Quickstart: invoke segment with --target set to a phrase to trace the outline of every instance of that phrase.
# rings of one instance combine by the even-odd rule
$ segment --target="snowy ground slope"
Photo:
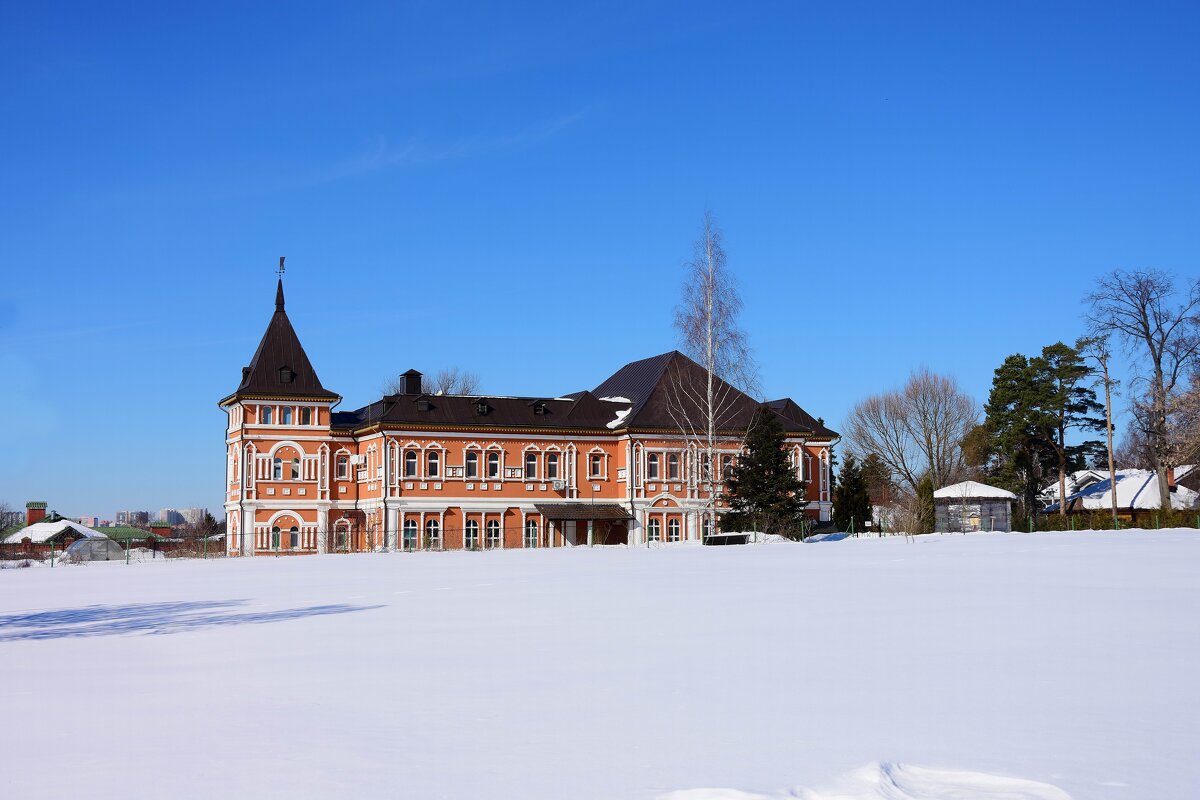
[[[0,795],[7,798],[411,797],[546,800],[799,797],[808,800],[1001,800],[1194,798],[1200,786],[1200,533],[1128,533],[944,536],[734,547],[374,555],[110,564],[0,571],[0,699],[6,735],[0,754]]]

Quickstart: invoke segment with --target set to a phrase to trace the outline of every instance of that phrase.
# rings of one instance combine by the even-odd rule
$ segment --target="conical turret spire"
[[[284,293],[281,276],[278,281],[275,304],[275,308],[277,312],[281,312],[285,310]]]

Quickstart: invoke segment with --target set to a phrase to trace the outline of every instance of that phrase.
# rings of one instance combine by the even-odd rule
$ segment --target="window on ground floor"
[[[671,519],[668,523],[668,541],[672,542],[676,542],[680,541],[681,531],[680,521],[677,519]]]
[[[441,545],[441,541],[440,537],[441,533],[439,520],[431,519],[425,523],[425,535],[426,539],[425,546],[429,549],[440,549]]]
[[[656,518],[652,518],[648,524],[648,541],[655,542],[661,541],[661,524],[660,520]]]
[[[538,524],[536,520],[531,519],[526,521],[524,535],[524,547],[529,548],[533,548],[537,547],[539,538],[538,533]]]
[[[501,546],[501,527],[499,521],[493,519],[487,522],[487,537],[486,546],[489,548],[497,548]]]
[[[472,519],[465,522],[464,533],[464,548],[470,550],[478,549],[479,545],[479,525],[478,521]]]
[[[281,531],[280,527],[276,526],[272,528],[271,535],[271,549],[277,549],[280,547],[280,539]]]
[[[403,545],[404,549],[409,550],[415,549],[417,545],[418,525],[416,520],[409,519],[404,522],[403,527]]]
[[[292,526],[289,531],[289,544],[290,548],[295,549],[300,547],[300,536],[298,527]]]

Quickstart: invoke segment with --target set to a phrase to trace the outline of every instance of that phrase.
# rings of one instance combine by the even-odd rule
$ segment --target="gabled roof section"
[[[810,430],[814,435],[822,437],[836,438],[840,435],[813,417],[790,398],[784,398],[779,400],[769,401],[765,404],[782,418],[790,421],[801,428]]]
[[[704,416],[704,397],[706,393],[707,373],[703,367],[679,351],[670,352],[627,364],[599,385],[592,393],[602,400],[615,397],[631,402],[631,410],[621,421],[619,428],[679,429],[679,418],[689,419],[693,427],[699,427]],[[718,377],[714,382],[714,393],[723,409],[719,425],[722,429],[743,430],[748,426],[760,404],[755,399]],[[789,398],[766,405],[777,415],[788,435],[812,435],[834,438],[837,434],[821,425]]]
[[[275,311],[248,367],[244,368],[242,380],[236,391],[220,403],[246,397],[253,397],[340,400],[340,396],[323,387],[298,338],[285,311],[283,287],[281,278],[277,286]]]

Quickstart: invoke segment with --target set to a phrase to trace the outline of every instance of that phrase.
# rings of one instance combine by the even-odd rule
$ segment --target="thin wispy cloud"
[[[571,113],[552,118],[513,132],[496,136],[481,135],[440,143],[424,142],[414,137],[400,143],[393,143],[384,135],[377,136],[370,146],[363,152],[315,173],[301,183],[306,186],[314,186],[387,170],[457,159],[469,158],[534,145],[548,140],[577,123],[588,115],[588,109],[580,109]]]

